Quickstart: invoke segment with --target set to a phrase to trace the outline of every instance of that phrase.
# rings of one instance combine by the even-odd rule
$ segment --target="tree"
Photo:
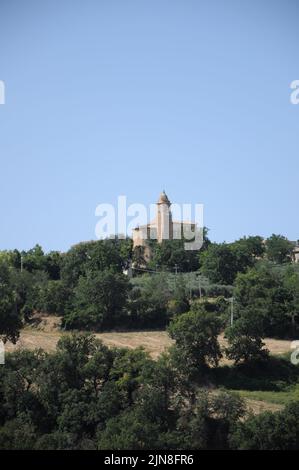
[[[231,433],[230,440],[231,447],[235,449],[246,450],[297,450],[299,445],[299,406],[298,402],[289,403],[281,412],[265,412],[256,416],[253,415],[244,421],[239,421]]]
[[[183,443],[183,448],[188,449],[229,449],[229,434],[234,429],[240,418],[244,417],[246,411],[244,400],[240,398],[237,394],[226,392],[209,393],[203,390],[198,393],[197,399],[192,407],[183,411],[182,415],[179,421],[179,429]]]
[[[262,258],[264,254],[265,250],[264,243],[262,237],[256,236],[254,237],[245,237],[231,244],[230,245],[235,256],[236,260],[236,268],[238,273],[244,273],[249,268],[253,267],[257,259]]]
[[[83,386],[88,386],[92,391],[96,393],[101,384],[108,380],[109,371],[112,364],[112,358],[111,353],[105,345],[93,335],[86,333],[72,333],[74,334],[62,336],[57,344],[57,354],[54,358],[56,362],[56,374],[59,374],[61,382],[67,383],[69,388],[79,388]]]
[[[198,251],[192,250],[185,250],[184,244],[184,240],[163,240],[162,243],[152,243],[151,246],[152,255],[148,266],[156,270],[156,265],[161,269],[167,269],[173,271],[173,273],[176,268],[179,272],[184,272],[195,271],[198,269],[199,265]]]
[[[268,351],[263,347],[265,346],[262,340],[264,328],[263,327],[263,318],[262,313],[255,308],[251,307],[248,307],[240,312],[240,317],[236,320],[234,324],[224,332],[229,344],[225,351],[228,358],[234,360],[236,364],[242,361],[246,362],[263,359],[268,356]]]
[[[210,281],[217,283],[230,285],[234,282],[238,269],[237,259],[236,255],[230,246],[226,244],[211,244],[206,251],[200,253],[200,262],[201,266],[200,270],[203,275],[209,278]]]
[[[168,332],[171,338],[175,340],[177,349],[181,358],[182,363],[187,369],[194,370],[203,370],[210,364],[217,366],[222,355],[218,341],[218,337],[222,325],[220,320],[216,317],[214,313],[207,312],[202,305],[197,305],[194,309],[187,313],[175,317],[171,322],[168,328]]]
[[[122,239],[108,239],[104,240],[100,240],[93,242],[89,242],[87,248],[87,259],[85,271],[87,273],[95,273],[99,271],[108,270],[117,273],[121,273],[123,269],[127,264],[127,260],[130,255],[130,247],[131,245],[128,239],[120,240]]]
[[[1,260],[11,267],[16,269],[20,269],[21,263],[21,255],[19,251],[15,249],[16,250],[8,250],[0,251],[0,260]]]
[[[126,450],[130,449],[139,450],[151,449],[156,448],[159,435],[159,426],[145,420],[139,408],[135,407],[126,410],[119,415],[108,420],[104,430],[98,432],[97,448],[100,450],[112,449],[113,450]]]
[[[277,235],[273,234],[270,238],[267,239],[266,244],[266,250],[267,256],[269,260],[279,264],[283,263],[290,262],[293,249],[293,245],[285,236]]]
[[[63,257],[61,253],[57,251],[52,251],[46,255],[45,264],[45,270],[51,280],[59,280],[60,278],[60,274]]]
[[[270,318],[273,313],[272,307],[274,303],[272,298],[274,289],[278,286],[278,281],[273,273],[264,268],[259,270],[255,269],[251,269],[243,274],[238,274],[235,284],[234,295],[234,324],[225,330],[225,334],[229,344],[228,348],[226,348],[226,355],[237,363],[243,361],[249,361],[263,358],[267,355],[267,351],[263,349],[264,345],[262,339],[269,328],[271,322]]]
[[[173,355],[168,351],[160,355],[156,361],[147,362],[144,372],[144,385],[142,388],[142,392],[139,396],[139,401],[142,405],[143,409],[145,415],[159,423],[164,430],[168,428],[173,421],[182,403],[186,404],[186,392],[180,378]]]
[[[202,274],[208,277],[212,282],[232,285],[234,282],[238,273],[245,273],[247,269],[253,267],[257,259],[263,257],[265,250],[264,243],[262,237],[255,236],[253,237],[245,237],[230,244],[211,244],[206,251],[200,253],[201,270]]]
[[[127,256],[130,252],[128,245],[128,241],[124,240],[108,240],[102,240],[80,243],[72,247],[63,257],[61,272],[61,277],[69,287],[75,287],[79,280],[80,276],[97,275],[100,271],[109,270],[115,273],[121,273],[123,268],[126,264],[127,260],[122,258],[123,253]]]
[[[48,314],[59,315],[63,315],[65,311],[71,296],[71,290],[60,280],[51,280],[48,281],[40,287],[37,300],[36,301],[35,306],[39,310]]]
[[[262,336],[274,336],[285,337],[291,332],[292,313],[294,310],[290,303],[292,299],[291,292],[287,285],[283,275],[266,266],[257,266],[257,269],[249,269],[246,273],[238,275],[235,284],[234,294],[235,300],[235,318],[237,319],[241,314],[241,310],[246,312],[248,308],[258,311],[261,318]],[[296,283],[296,278],[292,281]]]
[[[295,337],[297,332],[298,327],[299,307],[299,274],[293,268],[289,268],[285,273],[283,281],[284,286],[287,291],[287,301],[286,299],[287,307],[287,313],[291,320],[291,333],[292,337]]]
[[[41,246],[37,244],[35,247],[26,252],[24,251],[22,252],[23,264],[24,269],[29,270],[27,271],[31,272],[39,270],[44,270],[45,268],[46,262],[46,258],[44,254],[43,250]]]
[[[85,243],[80,243],[80,244],[73,246],[68,252],[63,255],[61,270],[61,277],[65,284],[71,288],[74,288],[78,282],[80,276],[84,276],[86,273],[85,266],[89,256],[87,251],[88,245]]]
[[[119,236],[115,238],[115,244],[119,253],[121,257],[123,267],[126,267],[128,263],[132,260],[133,254],[133,242],[132,238],[126,236],[125,238],[120,238],[120,236]]]
[[[36,441],[37,436],[34,427],[27,416],[22,416],[6,422],[4,426],[0,427],[0,449],[9,450],[32,450]]]
[[[120,390],[125,393],[125,398],[131,406],[134,400],[134,395],[143,381],[143,377],[145,372],[145,368],[151,363],[148,353],[143,350],[143,348],[136,348],[135,350],[119,349],[116,354],[110,373],[110,378],[115,381]]]
[[[231,244],[232,247],[238,249],[243,249],[241,250],[246,254],[251,264],[250,258],[261,258],[264,256],[265,252],[265,247],[264,240],[262,237],[258,236],[252,236],[248,237],[244,237]]]
[[[69,310],[64,317],[63,322],[66,328],[78,328],[93,329],[91,328],[101,329],[119,325],[120,319],[124,313],[124,309],[127,301],[127,295],[129,288],[129,281],[123,274],[115,273],[106,270],[93,275],[91,273],[86,277],[81,276],[77,285],[74,290],[73,298]]]
[[[246,307],[254,305],[266,307],[271,301],[273,290],[279,287],[279,279],[275,273],[266,267],[262,266],[259,270],[254,268],[249,270],[245,273],[240,273],[236,279],[234,291],[234,295],[236,303],[236,307]]]
[[[149,327],[155,325],[155,327],[166,325],[168,320],[168,310],[169,302],[172,298],[171,291],[167,281],[167,275],[163,273],[152,275],[145,275],[137,279],[132,290],[129,293],[128,309],[130,313],[131,324],[135,326],[138,325],[141,327]]]
[[[19,331],[22,325],[21,317],[19,312],[17,309],[17,302],[16,293],[13,288],[11,280],[11,274],[10,270],[8,266],[4,261],[0,259],[0,337],[5,341],[9,340],[15,343],[19,336]]]
[[[44,408],[44,417],[47,421],[47,427],[42,431],[48,433],[50,428],[57,432],[57,420],[61,416],[59,423],[59,433],[71,435],[71,444],[78,448],[81,437],[87,433],[94,433],[97,426],[102,424],[109,418],[119,411],[121,407],[121,398],[116,386],[110,381],[109,376],[114,358],[113,352],[99,340],[92,335],[84,333],[75,333],[61,337],[57,345],[57,351],[47,356],[39,368],[36,383],[36,388],[39,399]]]

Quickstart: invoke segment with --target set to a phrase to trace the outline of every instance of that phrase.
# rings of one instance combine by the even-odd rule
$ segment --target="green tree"
[[[265,346],[262,340],[264,330],[263,323],[263,314],[257,308],[247,307],[240,312],[240,316],[231,327],[227,328],[225,335],[228,341],[229,346],[226,349],[226,354],[228,358],[234,360],[236,364],[242,361],[246,362],[263,359],[268,356],[268,351],[263,347]]]
[[[71,289],[66,286],[61,280],[50,280],[45,283],[40,287],[38,295],[38,299],[36,300],[35,305],[39,310],[48,314],[59,315],[63,315],[65,311],[71,296]]]
[[[45,270],[51,280],[59,280],[60,278],[60,274],[63,257],[63,256],[60,252],[56,251],[52,251],[46,255],[45,258]]]
[[[266,244],[266,251],[268,259],[276,263],[280,263],[290,262],[293,249],[293,245],[285,236],[273,234],[270,238],[267,239]]]
[[[9,340],[15,343],[19,336],[19,331],[22,325],[21,317],[19,312],[17,308],[17,298],[16,293],[13,288],[11,277],[11,272],[8,266],[4,261],[0,259],[0,337],[5,341]]]
[[[189,449],[229,449],[229,435],[239,421],[245,414],[245,402],[236,394],[226,392],[208,393],[202,389],[198,394],[196,402],[191,407],[184,410],[178,422],[182,441],[182,448]]]
[[[129,287],[129,281],[124,275],[108,271],[103,271],[96,274],[90,274],[86,277],[81,276],[77,285],[74,290],[73,298],[69,310],[64,317],[63,322],[66,328],[81,328],[90,329],[94,328],[99,329],[107,328],[119,325],[120,320],[125,313],[125,309]]]
[[[298,402],[294,402],[287,405],[282,411],[273,413],[271,412],[265,412],[256,416],[253,415],[244,421],[239,421],[232,431],[230,439],[231,447],[235,449],[246,450],[298,450],[299,444],[299,406]]]
[[[233,250],[229,245],[225,244],[211,244],[208,249],[200,254],[201,273],[205,276],[211,281],[215,283],[225,284],[229,285],[233,284],[238,271],[237,257]]]
[[[0,251],[0,259],[11,267],[16,269],[20,269],[21,265],[21,255],[19,251],[15,249],[16,250],[8,250]]]
[[[283,281],[284,286],[287,291],[286,302],[286,309],[287,313],[290,318],[291,322],[291,334],[294,338],[296,336],[298,329],[299,307],[299,274],[293,268],[289,268],[285,273]]]
[[[242,311],[246,312],[248,308],[258,311],[261,318],[262,324],[263,336],[278,336],[282,337],[288,335],[291,330],[291,316],[290,312],[294,310],[289,305],[291,298],[290,291],[284,283],[283,278],[280,274],[266,266],[263,265],[257,269],[250,269],[246,273],[238,275],[235,284],[234,294],[235,300],[235,318],[239,317]]]
[[[138,400],[143,405],[144,414],[150,419],[158,423],[163,430],[166,431],[173,421],[179,409],[185,402],[187,396],[186,391],[180,379],[180,375],[176,367],[175,359],[171,353],[165,352],[160,355],[156,361],[147,362],[144,374],[144,385],[142,388],[142,393]]]
[[[75,287],[79,280],[80,276],[95,275],[104,270],[109,270],[115,273],[121,273],[123,268],[128,261],[121,256],[129,256],[130,252],[129,243],[127,240],[109,240],[101,240],[81,243],[72,247],[63,257],[61,272],[61,277],[69,287]]]
[[[125,393],[125,398],[130,405],[134,402],[134,395],[143,382],[144,373],[146,368],[151,361],[147,352],[144,351],[143,348],[138,348],[133,350],[119,349],[116,353],[113,365],[110,371],[110,378],[115,381],[120,390]]]
[[[211,244],[206,251],[200,253],[201,270],[202,274],[209,278],[212,282],[231,285],[233,284],[238,273],[242,273],[246,272],[248,268],[252,268],[255,264],[256,260],[263,257],[265,250],[263,239],[258,236],[253,237],[245,237],[230,244]]]
[[[237,249],[241,249],[243,252],[248,258],[251,263],[250,258],[261,258],[264,256],[265,252],[265,245],[264,240],[262,237],[258,236],[252,236],[248,237],[244,237],[231,244],[231,246]]]
[[[112,449],[113,450],[126,450],[130,449],[139,450],[151,449],[156,448],[159,435],[159,426],[145,420],[139,408],[135,407],[126,410],[118,416],[112,418],[108,421],[104,430],[98,432],[97,448],[100,450]]]
[[[231,244],[230,245],[235,256],[236,260],[236,268],[238,273],[243,273],[249,268],[253,267],[257,259],[262,258],[265,252],[265,248],[263,238],[258,236],[253,237],[245,237]]]
[[[176,317],[172,320],[168,328],[168,332],[171,338],[175,340],[177,349],[181,358],[182,364],[189,370],[195,369],[199,370],[205,368],[210,364],[217,366],[222,355],[220,349],[218,338],[222,325],[220,319],[213,313],[207,312],[203,306],[197,305],[194,310]]]
[[[169,303],[172,298],[171,290],[167,281],[167,275],[163,273],[152,275],[145,275],[137,279],[138,283],[134,283],[132,291],[129,294],[129,300],[128,309],[130,313],[131,325],[143,327],[151,327],[155,324],[155,327],[163,327],[167,324],[168,318],[168,311]]]
[[[0,449],[5,450],[32,450],[36,441],[37,436],[35,428],[31,422],[29,418],[24,415],[6,422],[0,429]]]
[[[41,271],[45,269],[46,262],[46,258],[43,250],[41,246],[37,244],[35,247],[26,252],[24,251],[21,253],[23,261],[23,266],[27,271],[31,272],[40,270]]]
[[[16,294],[17,309],[23,319],[26,321],[30,320],[34,312],[42,310],[43,294],[46,288],[48,281],[47,273],[39,270],[31,272],[25,270],[21,271],[15,269],[11,271],[11,277],[13,288]]]
[[[198,269],[199,265],[198,251],[194,250],[185,250],[184,244],[184,240],[163,240],[162,243],[151,243],[152,251],[152,256],[148,266],[154,270],[158,266],[159,269],[166,269],[171,271],[186,272],[195,271]]]
[[[112,364],[112,358],[111,353],[107,347],[93,335],[86,333],[73,333],[61,337],[57,345],[57,352],[48,358],[50,360],[44,362],[44,366],[40,372],[41,381],[39,386],[45,395],[46,402],[51,395],[52,391],[56,388],[56,392],[64,391],[68,388],[77,389],[83,388],[87,391],[91,391],[95,396],[101,387],[108,379],[109,371]]]

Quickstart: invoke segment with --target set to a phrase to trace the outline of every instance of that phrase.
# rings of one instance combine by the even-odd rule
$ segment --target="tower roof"
[[[166,204],[170,205],[171,204],[169,200],[167,195],[166,194],[164,189],[163,191],[160,195],[158,202],[158,204]]]

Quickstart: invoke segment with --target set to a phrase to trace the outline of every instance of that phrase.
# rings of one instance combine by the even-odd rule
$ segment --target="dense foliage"
[[[205,309],[203,305],[195,305],[190,312],[175,317],[168,329],[170,336],[176,341],[176,345],[182,366],[189,369],[201,370],[205,368],[210,364],[217,366],[222,355],[218,341],[218,337],[220,333],[222,324],[220,319],[215,314],[215,312],[210,312]]]
[[[188,312],[193,302],[199,298],[208,298],[213,301],[219,297],[235,297],[235,326],[226,333],[231,342],[230,356],[236,360],[245,358],[238,342],[238,351],[234,345],[234,336],[244,336],[244,347],[251,351],[250,356],[255,355],[262,345],[261,338],[265,336],[295,337],[298,331],[299,279],[298,269],[292,268],[291,259],[292,243],[282,236],[273,235],[265,242],[260,236],[243,238],[233,243],[212,244],[204,231],[204,247],[199,252],[185,250],[183,240],[164,241],[163,243],[151,242],[152,257],[147,261],[141,248],[132,249],[132,239],[111,239],[81,243],[74,246],[65,253],[56,252],[44,253],[39,244],[27,252],[11,251],[0,252],[0,320],[0,336],[16,341],[22,321],[29,322],[35,312],[62,316],[62,326],[66,329],[102,330],[119,329],[164,328],[175,315]],[[222,311],[225,326],[229,323],[229,304]],[[123,273],[133,273],[133,279]]]
[[[263,413],[258,416],[248,415],[244,400],[234,393],[219,388],[237,389],[253,382],[259,388],[289,386],[298,382],[298,370],[288,362],[279,361],[275,364],[262,343],[265,336],[295,337],[298,332],[299,290],[299,274],[295,265],[270,262],[265,258],[263,245],[258,238],[237,241],[235,246],[207,244],[206,250],[197,257],[199,270],[192,273],[171,273],[165,268],[158,273],[149,265],[149,272],[129,279],[122,271],[129,267],[132,254],[131,240],[108,240],[77,245],[66,253],[44,253],[38,246],[26,253],[4,252],[0,253],[0,333],[4,339],[17,340],[22,321],[30,321],[35,311],[61,315],[64,329],[99,330],[124,327],[129,328],[167,327],[176,344],[155,361],[142,349],[110,349],[87,333],[67,334],[60,339],[55,354],[42,351],[19,351],[6,355],[6,365],[0,369],[0,449],[293,449],[299,446],[298,403],[294,402],[279,413]],[[223,354],[234,361],[235,366],[218,366]],[[224,331],[227,341],[226,347],[220,346],[219,334]],[[234,321],[231,326],[232,294],[234,299]],[[179,257],[177,253],[174,258],[177,272]],[[219,258],[216,264],[212,259],[216,252]],[[269,370],[278,377],[267,377]],[[233,273],[228,260],[232,260]]]
[[[242,423],[238,423],[230,438],[230,444],[232,448],[247,450],[298,450],[299,446],[299,403],[295,402],[286,406],[283,411],[274,413],[270,412],[266,412],[258,416],[252,416]]]
[[[177,344],[155,361],[141,348],[133,350],[123,349],[110,349],[93,336],[85,333],[64,335],[59,341],[56,352],[48,354],[40,350],[23,351],[7,354],[5,367],[0,367],[0,449],[175,449],[274,449],[299,448],[299,405],[295,402],[279,413],[266,413],[255,416],[248,415],[244,401],[236,393],[225,391],[209,391],[213,376],[208,367],[202,368],[202,362],[211,357],[217,364],[218,354],[216,331],[211,331],[206,341],[205,358],[201,356],[194,342],[199,333],[191,329],[185,345],[182,344],[179,330],[186,331],[186,323],[173,325],[172,332],[177,338]],[[202,331],[208,332],[208,325],[214,325],[214,320],[202,313]],[[182,367],[181,352],[192,359]],[[196,311],[193,322],[199,321],[200,311]],[[203,385],[205,380],[210,386]],[[193,373],[197,366],[197,374]]]

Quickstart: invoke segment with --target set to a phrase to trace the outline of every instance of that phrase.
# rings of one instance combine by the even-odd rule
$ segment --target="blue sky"
[[[172,201],[180,203],[203,203],[205,207],[205,223],[210,229],[211,240],[230,241],[245,235],[281,233],[294,240],[299,238],[298,207],[299,150],[299,107],[290,103],[290,83],[299,77],[298,43],[299,39],[298,19],[299,5],[296,0],[248,0],[240,1],[226,0],[142,0],[32,1],[0,0],[0,78],[6,85],[6,104],[0,107],[0,162],[1,174],[0,197],[0,249],[27,249],[39,243],[47,250],[68,248],[76,242],[95,238],[95,207],[101,203],[116,203],[118,195],[127,195],[128,202],[153,203],[164,188]]]

